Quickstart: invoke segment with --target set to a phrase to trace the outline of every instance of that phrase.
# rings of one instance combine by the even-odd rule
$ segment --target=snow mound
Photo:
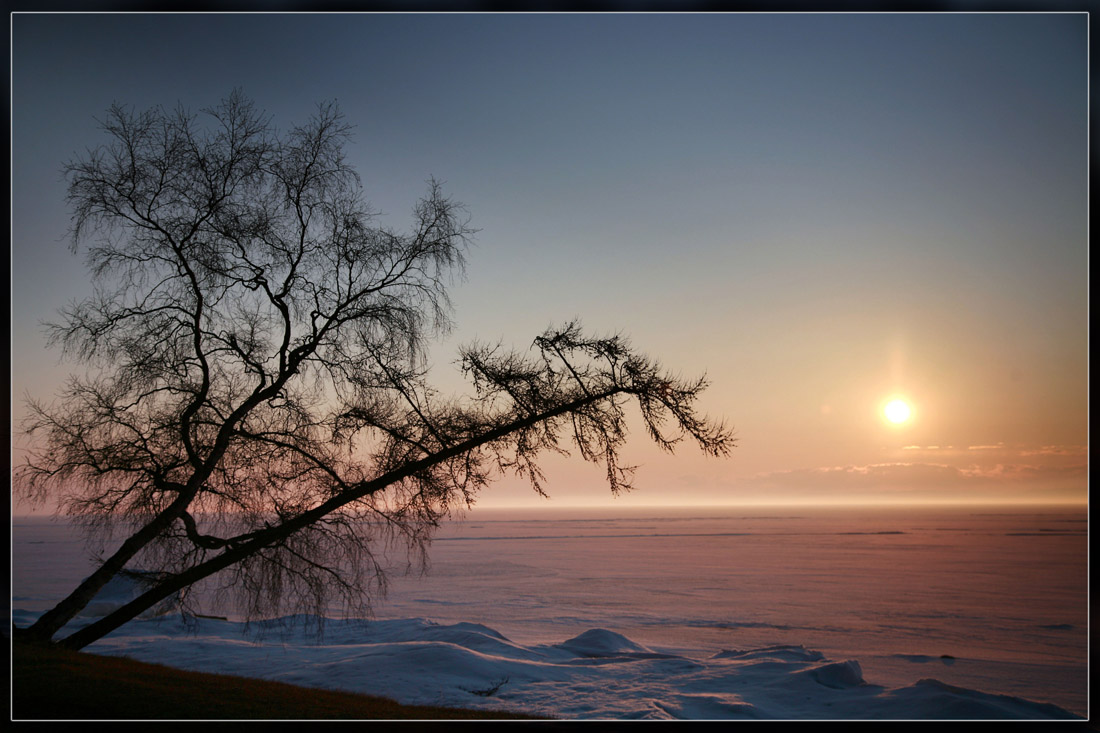
[[[744,660],[759,659],[786,661],[802,661],[811,662],[823,660],[825,656],[820,652],[807,649],[800,645],[776,645],[754,650],[724,650],[714,655],[712,659],[740,659]]]
[[[829,688],[839,690],[866,685],[862,675],[862,670],[858,662],[853,659],[842,662],[824,664],[801,673],[809,677],[819,684]]]
[[[581,656],[590,657],[608,657],[641,654],[653,654],[652,650],[634,642],[622,635],[605,629],[591,629],[556,646]]]
[[[329,642],[353,643],[367,639],[374,641],[403,642],[430,638],[434,640],[471,644],[509,642],[504,636],[495,630],[481,624],[464,622],[452,624],[440,624],[425,618],[373,620],[357,619],[325,620],[325,640]],[[302,625],[305,617],[296,623]]]
[[[1075,717],[1060,707],[1052,704],[1027,700],[1014,696],[994,694],[953,686],[934,679],[921,679],[915,685],[897,690],[893,696],[909,705],[934,708],[939,717],[957,719],[1002,719],[1037,718],[1065,719]]]

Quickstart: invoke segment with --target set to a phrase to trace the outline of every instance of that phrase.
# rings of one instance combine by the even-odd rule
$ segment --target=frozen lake
[[[544,680],[519,684],[533,672],[500,672],[499,679],[515,679],[492,698],[447,692],[465,689],[460,679],[421,698],[448,704],[499,704],[574,717],[862,717],[925,718],[921,706],[944,704],[938,717],[984,717],[989,710],[939,702],[928,691],[959,688],[1055,705],[1077,715],[1087,715],[1088,670],[1087,519],[1085,511],[951,508],[830,509],[692,508],[601,510],[478,510],[442,528],[430,551],[432,567],[426,576],[395,577],[388,597],[376,607],[378,622],[357,633],[335,624],[324,645],[391,643],[399,628],[402,643],[440,643],[439,634],[474,623],[504,637],[511,651],[527,664],[573,638],[651,666],[616,667],[611,677],[637,704],[614,701],[594,680],[558,688]],[[68,527],[17,518],[13,524],[13,609],[18,620],[48,607],[88,571]],[[151,661],[185,659],[191,668],[250,674],[228,659],[228,647],[240,650],[243,638],[235,624],[204,623],[189,636],[170,618],[130,624],[86,651],[127,654]],[[784,694],[808,699],[807,706],[769,702],[749,688],[730,699],[732,682],[714,683],[718,661],[724,680],[736,670],[760,689],[777,684],[762,678],[765,666],[744,667],[747,659],[766,659],[788,688],[805,671],[840,677],[823,688],[849,691],[819,700],[796,686]],[[491,683],[495,673],[476,664],[449,663]],[[672,679],[680,680],[676,695],[654,691]],[[361,691],[386,694],[368,674]],[[293,644],[322,650],[315,642],[293,635]],[[1007,716],[1039,717],[1026,707]],[[694,670],[665,669],[671,659]],[[205,609],[233,618],[232,609]],[[180,652],[188,642],[203,653]],[[578,701],[591,688],[591,702]]]

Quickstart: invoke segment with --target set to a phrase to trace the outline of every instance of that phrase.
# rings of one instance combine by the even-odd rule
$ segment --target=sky
[[[68,249],[63,162],[105,141],[96,123],[109,105],[209,107],[239,87],[283,129],[304,121],[321,101],[336,100],[355,133],[348,157],[363,177],[366,196],[393,227],[404,227],[430,176],[467,207],[478,230],[465,279],[453,287],[455,331],[433,350],[436,381],[446,392],[463,389],[453,362],[458,346],[476,339],[524,348],[547,327],[577,317],[595,334],[621,333],[676,373],[709,376],[701,406],[735,427],[739,443],[728,459],[706,458],[689,446],[667,457],[638,432],[623,455],[639,467],[635,492],[612,499],[598,467],[575,459],[547,461],[552,506],[599,505],[951,502],[1081,502],[1088,496],[1088,16],[1082,13],[808,14],[20,14],[11,21],[11,376],[14,461],[26,444],[18,432],[25,397],[50,398],[71,368],[47,347],[40,323],[92,289],[80,255]],[[506,479],[482,493],[479,506],[546,506],[521,480]],[[892,425],[881,409],[894,396],[911,406],[910,419]]]

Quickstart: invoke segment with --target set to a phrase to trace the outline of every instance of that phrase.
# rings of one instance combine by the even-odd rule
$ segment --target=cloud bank
[[[1084,500],[1087,494],[1088,466],[1086,462],[1076,462],[1066,465],[1037,462],[1004,462],[955,465],[944,462],[918,461],[899,461],[878,463],[808,468],[760,473],[746,481],[752,487],[816,496],[863,498],[877,495],[887,499],[908,496],[925,499],[942,498],[959,499],[1075,501]]]

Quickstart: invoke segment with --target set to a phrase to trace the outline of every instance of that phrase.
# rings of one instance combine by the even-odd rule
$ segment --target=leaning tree
[[[631,468],[620,464],[628,403],[633,401],[650,436],[667,451],[688,437],[709,454],[725,455],[734,443],[729,429],[694,410],[705,381],[679,379],[617,337],[589,338],[574,322],[545,332],[525,354],[479,344],[462,350],[459,364],[472,384],[471,394],[445,398],[427,384],[426,345],[449,326],[446,286],[462,267],[471,229],[464,211],[432,180],[407,232],[391,230],[364,201],[359,178],[345,158],[349,129],[334,104],[323,104],[306,124],[281,133],[240,92],[200,115],[159,108],[143,112],[112,105],[102,123],[108,142],[65,165],[74,249],[85,248],[95,295],[69,306],[49,329],[50,341],[83,366],[52,403],[30,402],[26,428],[36,447],[14,473],[13,489],[22,501],[53,500],[88,531],[121,530],[125,538],[71,594],[18,634],[49,641],[115,576],[142,570],[143,592],[132,602],[56,642],[79,649],[172,595],[187,599],[193,584],[203,580],[239,594],[250,617],[291,609],[319,613],[338,600],[349,611],[369,611],[370,598],[385,588],[384,550],[395,542],[422,553],[440,519],[456,508],[472,505],[480,489],[503,473],[518,473],[543,494],[540,455],[574,449],[587,461],[603,463],[612,493],[630,488]]]

